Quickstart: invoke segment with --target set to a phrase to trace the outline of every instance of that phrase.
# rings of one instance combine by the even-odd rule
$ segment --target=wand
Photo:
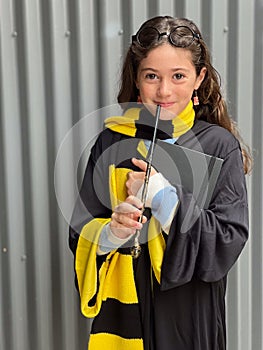
[[[150,177],[151,169],[152,165],[153,153],[156,140],[157,128],[160,115],[161,106],[157,105],[155,117],[155,123],[154,132],[150,148],[145,175],[142,193],[141,200],[143,204],[142,209],[142,213],[140,216],[138,221],[141,223],[143,218],[143,213],[145,208],[146,200],[148,189],[148,185]],[[141,247],[139,241],[140,234],[140,230],[138,228],[135,233],[134,241],[134,245],[131,249],[131,253],[132,257],[136,259],[137,258],[139,257],[141,251]]]

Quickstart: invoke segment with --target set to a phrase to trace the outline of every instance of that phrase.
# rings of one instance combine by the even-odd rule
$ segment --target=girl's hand
[[[136,166],[142,170],[143,171],[130,171],[127,175],[126,187],[128,195],[131,195],[136,196],[138,192],[139,188],[140,189],[144,182],[145,175],[147,168],[147,162],[143,160],[135,159],[137,158],[132,158],[132,163]],[[155,169],[152,166],[150,176],[151,176],[157,173]]]
[[[139,223],[138,220],[142,213],[141,209],[142,207],[142,203],[139,199],[134,196],[128,196],[124,202],[115,207],[114,211],[111,217],[110,228],[113,234],[117,237],[124,239],[134,234],[138,228],[140,230],[145,222],[147,221],[147,217],[143,216],[142,223]]]

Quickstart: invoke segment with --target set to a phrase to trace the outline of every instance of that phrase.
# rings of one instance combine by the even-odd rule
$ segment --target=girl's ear
[[[203,67],[200,72],[200,73],[197,77],[195,86],[195,90],[199,90],[198,89],[200,86],[205,77],[207,71],[206,67]]]

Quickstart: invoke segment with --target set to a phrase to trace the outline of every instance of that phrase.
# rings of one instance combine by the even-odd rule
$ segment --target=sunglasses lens
[[[137,38],[137,39],[141,46],[146,47],[148,47],[153,43],[159,40],[159,34],[158,30],[152,27],[147,27],[149,28],[145,28],[138,33]]]
[[[194,39],[194,34],[190,29],[190,28],[183,26],[178,26],[180,27],[176,27],[170,34],[170,39],[172,43],[173,44],[178,47],[186,47],[190,46]]]

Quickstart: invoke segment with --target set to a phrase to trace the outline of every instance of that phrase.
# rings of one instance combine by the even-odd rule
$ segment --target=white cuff
[[[113,250],[117,249],[125,243],[130,239],[130,236],[126,238],[123,239],[118,237],[114,235],[110,228],[110,224],[108,223],[109,224],[105,225],[101,232],[97,252],[98,255],[101,255],[106,254]]]
[[[169,186],[171,186],[168,180],[164,178],[162,174],[161,173],[157,173],[149,177],[148,189],[146,198],[146,202],[145,207],[147,207],[151,208],[152,205],[152,201],[155,195],[160,191]],[[138,191],[136,195],[137,198],[142,199],[141,196],[142,198],[143,184]]]

